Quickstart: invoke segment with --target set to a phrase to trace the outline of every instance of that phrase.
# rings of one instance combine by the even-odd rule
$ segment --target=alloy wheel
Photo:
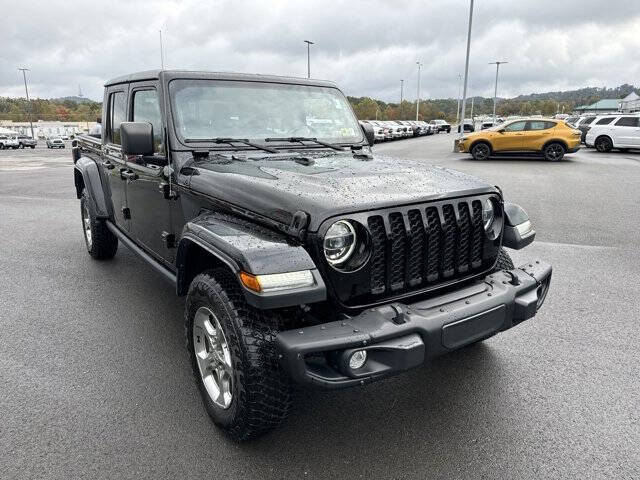
[[[224,409],[229,408],[233,399],[233,372],[230,351],[225,335],[215,314],[207,307],[203,306],[196,311],[193,323],[193,342],[195,355],[203,383],[212,401],[218,406]]]
[[[87,206],[84,204],[82,210],[82,214],[83,228],[86,241],[88,249],[91,250],[92,246],[91,220]]]

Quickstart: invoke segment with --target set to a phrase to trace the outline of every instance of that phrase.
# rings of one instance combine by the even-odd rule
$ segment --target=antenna
[[[78,97],[82,98],[83,96],[81,88],[81,86],[82,85],[78,84]]]

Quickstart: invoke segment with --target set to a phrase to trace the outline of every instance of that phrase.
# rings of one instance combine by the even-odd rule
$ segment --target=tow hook
[[[508,282],[512,285],[517,286],[521,283],[518,278],[512,271],[508,270],[504,270],[504,273],[510,276],[511,278],[512,279]]]

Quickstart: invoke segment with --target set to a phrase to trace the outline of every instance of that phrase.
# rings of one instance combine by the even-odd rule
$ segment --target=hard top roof
[[[111,79],[105,83],[105,87],[118,84],[149,80],[157,80],[162,76],[170,80],[178,78],[189,79],[204,79],[223,80],[246,81],[276,83],[280,83],[332,87],[336,87],[335,83],[330,81],[324,80],[268,75],[225,72],[190,71],[182,70],[148,70],[129,74]]]

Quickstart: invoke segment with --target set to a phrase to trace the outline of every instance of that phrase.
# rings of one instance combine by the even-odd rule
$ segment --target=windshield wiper
[[[279,142],[277,141],[286,142],[295,142],[299,143],[308,142],[313,142],[320,145],[339,151],[344,151],[344,149],[340,146],[318,140],[317,138],[311,137],[275,137],[273,138],[266,138],[265,141],[268,142]]]
[[[217,138],[203,139],[185,139],[185,143],[206,142],[210,142],[218,144],[224,143],[233,146],[233,143],[239,143],[261,150],[271,153],[278,153],[278,151],[272,148],[260,145],[252,142],[247,139],[229,138],[215,137]]]

